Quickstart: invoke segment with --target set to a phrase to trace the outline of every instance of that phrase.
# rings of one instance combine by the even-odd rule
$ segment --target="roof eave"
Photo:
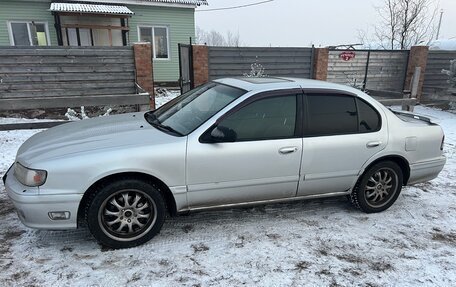
[[[154,2],[138,0],[122,0],[118,1],[108,0],[66,0],[66,2],[79,2],[94,3],[107,4],[111,4],[115,3],[121,5],[133,5],[146,6],[165,7],[186,8],[194,9],[198,7],[198,5],[192,4],[169,3],[158,2]]]
[[[135,13],[131,14],[117,13],[105,13],[89,12],[71,11],[55,11],[50,9],[46,10],[52,13],[69,14],[92,15],[109,16],[122,16],[122,18],[126,17],[125,18],[134,16]]]

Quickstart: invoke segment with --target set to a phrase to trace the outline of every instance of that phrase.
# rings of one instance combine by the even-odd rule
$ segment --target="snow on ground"
[[[156,96],[155,99],[155,103],[157,108],[161,106],[169,101],[174,98],[180,95],[180,91],[176,90],[174,90],[160,89],[160,96]]]
[[[345,198],[335,198],[221,211],[205,212],[167,219],[160,234],[145,245],[125,250],[109,250],[98,245],[85,228],[69,231],[39,231],[26,228],[19,221],[6,197],[3,185],[0,185],[0,286],[21,285],[58,286],[63,285],[94,285],[109,286],[128,285],[179,286],[231,286],[235,285],[284,286],[312,285],[317,286],[456,286],[456,114],[418,106],[415,112],[437,118],[446,133],[445,152],[449,160],[438,178],[428,183],[405,188],[398,200],[389,210],[378,214],[365,214],[353,209]],[[0,175],[14,159],[14,153],[23,141],[37,131],[0,131],[0,146],[2,153],[0,160]]]

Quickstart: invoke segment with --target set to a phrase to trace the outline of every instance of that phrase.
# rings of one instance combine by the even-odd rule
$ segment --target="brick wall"
[[[417,96],[418,102],[420,101],[421,97],[424,80],[425,72],[426,69],[429,50],[429,47],[425,46],[413,46],[410,51],[407,70],[406,78],[404,86],[404,90],[409,90],[413,75],[416,67],[421,67],[421,72]]]
[[[314,79],[318,80],[327,81],[328,69],[329,49],[327,48],[316,48],[314,51],[314,61],[313,66],[314,64],[313,72],[314,70],[313,77]]]
[[[194,86],[196,87],[205,83],[209,81],[209,70],[208,61],[209,63],[208,54],[208,47],[204,45],[194,45],[193,47],[192,45],[193,53],[193,65]]]
[[[136,83],[147,92],[150,94],[151,101],[150,102],[150,107],[152,110],[155,109],[155,103],[154,88],[153,77],[152,54],[152,49],[150,43],[136,43],[133,45],[134,51],[134,57],[136,73]]]

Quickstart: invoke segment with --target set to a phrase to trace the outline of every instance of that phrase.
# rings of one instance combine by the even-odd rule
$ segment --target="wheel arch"
[[[79,204],[78,211],[78,221],[83,220],[85,211],[84,209],[87,204],[92,198],[98,189],[109,182],[125,179],[137,179],[152,183],[158,186],[159,190],[163,196],[166,204],[167,209],[171,216],[175,216],[177,212],[176,202],[174,196],[169,188],[163,181],[156,177],[149,174],[138,172],[123,172],[121,173],[117,173],[105,176],[94,183],[86,190]]]
[[[366,171],[370,169],[370,167],[371,167],[376,164],[383,161],[391,161],[396,163],[401,168],[403,175],[403,186],[407,185],[408,181],[410,177],[410,165],[407,159],[406,160],[403,156],[397,155],[387,155],[376,159],[371,162],[366,166],[364,168],[360,174],[359,178],[358,176],[358,181],[363,176]]]

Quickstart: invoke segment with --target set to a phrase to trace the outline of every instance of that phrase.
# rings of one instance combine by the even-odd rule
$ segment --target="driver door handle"
[[[296,152],[298,149],[298,147],[286,147],[279,149],[279,153],[282,154],[288,154]]]

